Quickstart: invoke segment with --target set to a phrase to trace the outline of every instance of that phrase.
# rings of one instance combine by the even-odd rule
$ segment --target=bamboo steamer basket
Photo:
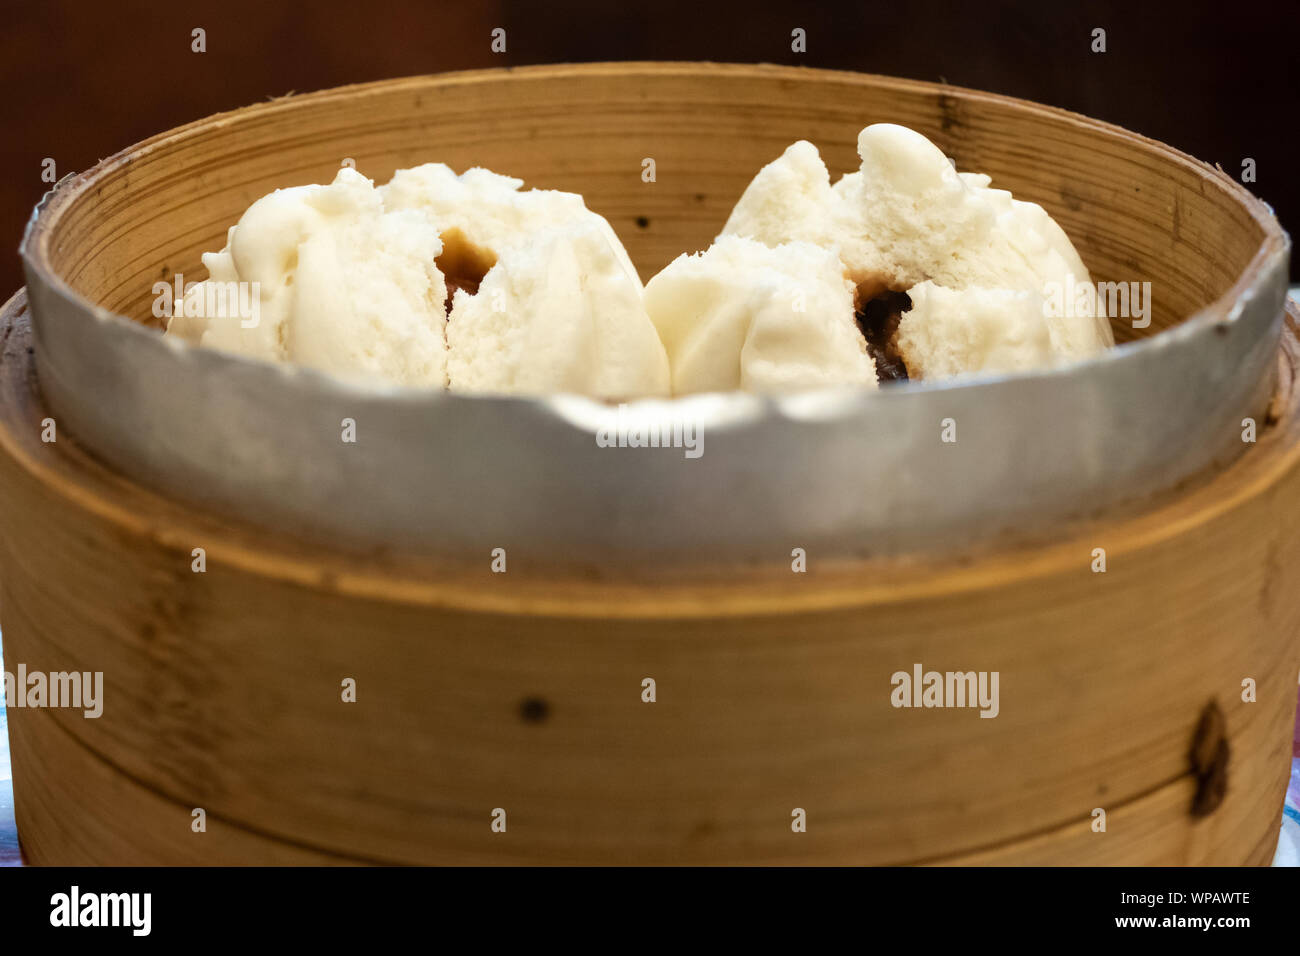
[[[1300,434],[1296,326],[1279,311],[1288,242],[1265,209],[1217,173],[1153,142],[1058,111],[934,85],[782,68],[634,64],[546,68],[393,81],[225,115],[189,128],[195,147],[159,164],[167,143],[135,147],[55,194],[27,243],[34,316],[21,293],[4,308],[0,389],[0,616],[8,669],[104,672],[104,715],[21,707],[10,710],[16,813],[26,854],[35,863],[1214,863],[1267,863],[1277,838],[1300,664]],[[488,547],[429,551],[286,523],[211,486],[178,487],[175,470],[148,468],[180,440],[129,418],[146,396],[161,406],[186,392],[178,376],[114,374],[116,359],[158,347],[154,334],[111,318],[113,312],[147,323],[152,279],[190,272],[247,204],[273,186],[329,179],[344,143],[323,105],[349,112],[351,155],[369,176],[428,160],[501,169],[541,186],[576,189],[613,221],[646,276],[681,251],[704,246],[757,166],[797,137],[815,139],[835,169],[849,168],[856,128],[887,119],[921,129],[966,167],[1045,205],[1070,233],[1096,278],[1151,278],[1162,290],[1148,335],[1104,360],[1032,382],[990,381],[947,390],[948,401],[993,402],[1036,388],[1095,399],[1072,413],[1094,423],[1174,396],[1191,368],[1208,370],[1199,387],[1234,436],[1209,440],[1189,415],[1187,454],[1152,445],[1179,468],[1134,467],[1071,490],[1104,498],[1104,510],[1037,500],[1017,533],[947,517],[921,547],[855,548],[830,535],[799,575],[770,539],[732,537],[718,554],[639,554],[627,562],[576,559],[538,534],[504,575],[492,573]],[[999,672],[1001,713],[892,707],[891,674],[924,668]],[[79,329],[107,349],[94,382],[59,377]],[[659,182],[648,188],[638,176],[646,145],[627,132],[629,113],[660,134]],[[56,325],[55,311],[77,298],[96,305],[93,326]],[[124,402],[92,416],[84,396],[110,383]],[[669,135],[684,114],[710,126],[710,140]],[[887,398],[902,413],[938,392],[910,387]],[[242,175],[224,175],[240,129],[248,134]],[[222,141],[222,165],[203,156],[203,133]],[[206,375],[226,358],[175,357]],[[1258,442],[1239,440],[1243,415],[1258,419]],[[327,386],[280,372],[282,390]],[[673,162],[691,165],[690,185],[664,175]],[[175,206],[179,179],[190,182],[194,203]],[[232,370],[231,388],[270,373]],[[45,419],[60,423],[57,442],[41,441]],[[357,701],[341,701],[341,682],[356,680]],[[206,571],[192,572],[193,549],[204,548]]]

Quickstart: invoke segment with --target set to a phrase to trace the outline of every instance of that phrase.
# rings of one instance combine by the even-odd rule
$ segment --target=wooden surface
[[[0,613],[8,662],[45,670],[103,670],[105,714],[95,721],[66,710],[10,709],[18,822],[34,863],[351,862],[1266,863],[1275,840],[1289,760],[1300,637],[1300,448],[1294,323],[1288,331],[1278,419],[1233,467],[1126,520],[1071,529],[1047,548],[954,556],[941,564],[811,562],[808,575],[761,567],[718,580],[550,580],[542,570],[489,574],[487,559],[439,568],[384,555],[367,560],[313,551],[172,503],[105,470],[67,441],[43,444],[22,298],[4,310],[0,372]],[[892,709],[889,675],[918,661],[937,669],[1000,670],[1001,715],[984,721],[973,711]],[[1223,710],[1231,753],[1224,801],[1208,816],[1192,817],[1193,777],[1188,755],[1199,717],[1212,700]],[[207,809],[208,833],[189,832],[191,808]],[[1091,550],[1107,548],[1109,571],[1090,574]],[[207,548],[207,573],[190,572],[191,548]],[[358,702],[339,702],[342,678],[358,680]],[[794,807],[808,810],[808,833],[790,832]],[[1107,833],[1090,831],[1093,808],[1109,810]],[[1258,703],[1241,702],[1242,678],[1258,681]],[[642,678],[656,678],[658,702],[641,702]],[[489,829],[495,807],[508,810],[506,834]]]

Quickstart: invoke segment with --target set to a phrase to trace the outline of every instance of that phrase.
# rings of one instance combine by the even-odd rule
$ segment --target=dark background
[[[1032,99],[1103,118],[1176,146],[1239,177],[1244,156],[1256,159],[1258,179],[1247,186],[1274,207],[1284,225],[1300,223],[1300,174],[1295,96],[1300,76],[1300,1],[1173,4],[1111,1],[1073,4],[1028,0],[737,4],[674,3],[663,0],[576,0],[466,0],[456,3],[403,0],[177,2],[37,0],[1,0],[0,57],[7,102],[0,158],[0,300],[23,283],[16,250],[26,218],[48,185],[41,181],[42,159],[54,158],[60,177],[169,127],[268,97],[381,78],[471,68],[548,62],[632,59],[695,59],[802,64],[936,80]],[[490,30],[507,29],[507,53],[490,52]],[[791,53],[791,29],[807,30],[807,54]],[[1107,30],[1107,53],[1090,52],[1092,28]],[[207,53],[192,54],[190,30],[206,29]]]

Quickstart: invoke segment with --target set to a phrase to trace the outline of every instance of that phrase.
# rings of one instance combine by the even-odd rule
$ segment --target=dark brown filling
[[[458,229],[453,228],[442,234],[443,251],[435,261],[438,268],[444,275],[447,293],[444,305],[448,314],[452,310],[453,297],[457,289],[463,290],[470,295],[476,295],[486,274],[496,263],[496,256],[489,250],[474,244]]]
[[[463,290],[470,295],[475,295],[478,291],[481,280],[481,277],[477,279],[471,276],[459,276],[445,275],[446,289],[445,310],[449,314],[452,308],[454,294],[458,290]]]
[[[885,292],[860,302],[854,315],[865,340],[868,352],[875,362],[878,382],[905,381],[909,378],[907,368],[897,348],[897,330],[903,313],[911,309],[912,302],[905,292]]]

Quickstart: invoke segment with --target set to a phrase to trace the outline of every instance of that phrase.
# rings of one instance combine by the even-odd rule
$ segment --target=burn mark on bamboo
[[[519,708],[520,719],[525,723],[538,724],[544,723],[550,715],[550,705],[544,698],[533,696],[525,697],[520,703]]]
[[[1193,739],[1189,755],[1197,786],[1190,810],[1191,815],[1195,817],[1207,816],[1221,805],[1227,790],[1227,768],[1230,750],[1226,734],[1226,718],[1216,702],[1212,700],[1202,711]]]
[[[964,125],[964,120],[961,115],[961,105],[957,97],[947,93],[939,93],[937,103],[940,113],[940,125],[943,132],[948,133]]]

